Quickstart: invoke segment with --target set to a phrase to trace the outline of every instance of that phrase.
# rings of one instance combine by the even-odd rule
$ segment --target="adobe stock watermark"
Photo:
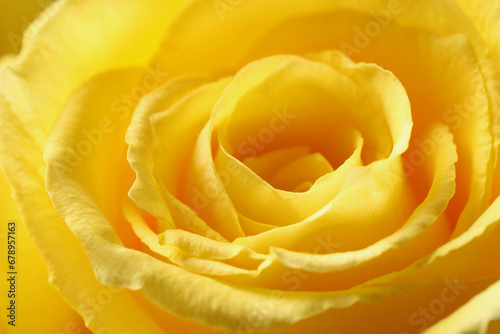
[[[88,296],[85,301],[80,304],[79,309],[83,318],[89,322],[93,320],[96,316],[99,313],[107,306],[112,303],[115,295],[120,293],[125,290],[120,287],[106,286],[98,291],[95,296]]]
[[[288,269],[283,273],[281,278],[283,283],[288,286],[289,291],[297,291],[301,286],[303,282],[309,279],[310,275],[303,270],[295,269]],[[316,237],[316,246],[312,253],[314,255],[328,254],[335,253],[340,248],[341,244],[332,241],[332,237],[333,236],[329,235],[324,238],[322,237]],[[322,261],[322,258],[315,257],[314,260],[320,262]]]
[[[273,109],[272,116],[266,127],[261,128],[256,135],[250,135],[238,145],[237,152],[241,155],[246,157],[247,161],[251,161],[257,157],[270,143],[274,141],[276,134],[284,131],[289,124],[298,116],[289,112],[286,106],[281,109]],[[197,213],[206,208],[211,201],[223,195],[223,190],[213,181],[204,185],[203,189],[193,188],[193,195],[191,208]],[[228,185],[232,177],[236,177],[242,173],[241,166],[232,161],[227,164],[223,170],[218,171],[219,177],[224,187]]]
[[[50,17],[51,17],[61,4],[61,1],[57,0],[56,1],[46,0],[40,0],[36,3],[39,7],[39,10],[31,17],[23,16],[21,19],[23,26],[22,27],[23,35],[18,34],[14,32],[10,32],[6,35],[15,53],[17,53],[22,49],[23,38],[26,40],[30,40],[34,36],[35,32],[39,30],[40,26],[40,22],[44,22]]]
[[[348,56],[352,56],[354,54],[360,54],[362,50],[369,46],[373,40],[379,36],[384,29],[390,25],[393,19],[393,16],[400,14],[403,10],[401,0],[392,0],[388,2],[386,9],[383,9],[377,12],[371,12],[370,15],[372,19],[366,23],[363,27],[357,26],[353,27],[354,35],[352,43],[342,42],[339,45],[339,49]]]
[[[285,292],[281,290],[273,290],[271,293],[269,298],[262,302],[253,305],[251,314],[248,320],[236,319],[230,319],[237,327],[236,334],[249,334],[253,333],[262,326],[263,321],[272,313],[276,312],[277,305],[284,297]],[[281,276],[282,283],[287,287],[288,291],[295,291],[299,290],[303,283],[310,278],[309,274],[304,271],[296,269],[287,269]],[[340,244],[332,242],[332,238],[329,234],[326,238],[320,237],[316,238],[317,245],[314,250],[314,254],[331,253],[336,251],[340,246]],[[224,333],[229,334],[229,332]]]
[[[244,0],[214,0],[212,3],[214,10],[218,17],[223,22],[227,14],[233,12],[237,7],[241,5]]]
[[[60,171],[66,173],[77,167],[82,163],[84,158],[88,156],[93,152],[95,148],[102,144],[106,136],[114,132],[118,124],[128,118],[132,113],[138,103],[146,94],[159,86],[169,77],[169,73],[161,71],[159,65],[154,69],[148,66],[139,84],[135,86],[128,92],[124,93],[113,101],[110,106],[113,117],[105,117],[100,120],[94,128],[82,128],[80,132],[82,139],[75,144],[72,150],[65,151],[64,156],[65,166],[59,166]]]
[[[414,174],[418,167],[420,167],[427,161],[428,157],[432,156],[440,146],[445,143],[448,131],[442,128],[435,128],[431,133],[429,138],[412,140],[413,146],[411,150],[401,157],[403,170],[401,174],[390,171],[385,174],[387,178],[407,178]],[[456,103],[444,112],[441,119],[442,123],[448,126],[451,130],[456,131],[461,128],[477,109],[486,98],[486,93],[484,87],[479,87],[472,95],[468,96],[461,101]],[[390,182],[389,184],[393,186]]]
[[[459,284],[457,277],[452,282],[446,279],[444,281],[445,286],[440,292],[438,296],[427,304],[419,307],[416,311],[410,314],[408,318],[408,323],[414,328],[416,333],[422,332],[439,319],[439,317],[447,308],[451,304],[456,301],[456,300],[468,287],[467,285]],[[406,331],[403,331],[398,334],[411,334]]]

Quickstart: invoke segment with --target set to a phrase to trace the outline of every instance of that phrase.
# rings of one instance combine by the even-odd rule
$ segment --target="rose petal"
[[[364,282],[369,277],[375,277],[396,270],[402,269],[447,241],[451,233],[451,228],[445,218],[441,216],[454,192],[454,182],[455,176],[454,165],[457,158],[456,149],[452,141],[452,137],[444,125],[436,125],[427,130],[427,138],[439,139],[439,145],[427,162],[429,171],[434,179],[424,201],[414,212],[402,228],[393,234],[361,250],[346,252],[337,252],[338,248],[332,249],[333,240],[325,235],[318,237],[318,249],[312,254],[306,254],[278,248],[273,248],[272,252],[286,267],[304,271],[308,273],[308,280],[300,287],[307,289],[322,289],[345,288]],[[323,248],[323,252],[331,254],[318,255]]]
[[[450,219],[458,222],[455,236],[468,229],[489,203],[488,192],[493,166],[492,144],[497,144],[500,132],[499,75],[479,34],[469,19],[453,1],[442,1],[425,6],[421,3],[406,1],[397,6],[390,5],[385,1],[312,1],[306,6],[293,2],[274,2],[264,5],[257,1],[246,1],[239,6],[233,6],[221,20],[216,11],[209,8],[215,3],[208,1],[195,1],[185,8],[167,33],[162,50],[158,54],[154,63],[161,63],[174,71],[191,72],[219,71],[223,69],[231,71],[251,61],[274,54],[293,53],[303,53],[336,47],[345,50],[345,43],[358,50],[349,52],[356,61],[374,62],[396,74],[409,93],[416,124],[429,124],[434,121],[446,121],[453,127],[455,138],[460,142],[458,155],[471,157],[460,161],[457,166],[458,184],[457,193],[449,209]],[[380,25],[380,32],[362,42],[356,29],[363,31],[369,22]],[[390,22],[383,27],[372,14],[390,10]],[[195,46],[202,50],[203,62],[195,62],[187,56]],[[470,98],[475,99],[472,117],[460,110],[465,104],[470,105]],[[455,68],[466,69],[467,76],[457,77]],[[203,38],[198,33],[194,27],[202,26],[204,31]],[[476,92],[483,84],[486,89],[486,94]],[[258,17],[259,25],[254,27],[254,17]],[[262,13],[274,13],[264,17]],[[191,53],[192,57],[201,57]]]
[[[82,315],[88,327],[94,331],[100,330],[112,332],[139,331],[147,327],[153,334],[161,332],[155,324],[142,309],[129,291],[119,290],[110,290],[97,281],[84,249],[59,215],[53,208],[53,204],[46,191],[44,181],[45,167],[37,142],[33,142],[31,137],[26,135],[26,127],[19,119],[23,119],[24,114],[19,114],[12,111],[2,95],[0,99],[0,120],[2,124],[9,124],[8,131],[0,131],[0,139],[2,143],[10,143],[10,145],[2,145],[0,152],[2,165],[14,189],[14,197],[19,206],[22,217],[32,238],[40,252],[49,272],[50,284],[58,290],[69,305]],[[105,297],[110,299],[106,299],[105,308],[103,304],[96,309],[94,305],[97,298]],[[113,81],[113,85],[120,81]]]
[[[175,173],[175,169],[179,172],[178,167],[174,167],[172,157],[161,145],[155,145],[155,140],[159,139],[153,132],[153,125],[150,119],[152,115],[161,111],[171,109],[182,113],[182,107],[189,106],[189,101],[196,101],[198,94],[196,89],[205,82],[208,78],[196,77],[185,77],[171,81],[142,99],[135,112],[127,133],[127,140],[129,144],[128,159],[137,176],[136,180],[130,190],[129,195],[138,206],[160,220],[160,232],[173,226],[184,227],[202,235],[218,240],[225,240],[220,234],[212,229],[202,220],[186,205],[172,194],[172,187],[177,194],[177,183],[178,177]],[[170,135],[167,130],[161,130],[161,118],[156,122],[160,128],[156,131],[168,145]],[[187,98],[183,102],[173,107],[178,102],[187,94]],[[173,111],[169,113],[175,115]]]
[[[172,1],[165,3],[152,0],[131,2],[126,6],[122,6],[118,3],[87,0],[72,1],[58,1],[55,9],[43,15],[34,23],[38,28],[33,36],[27,42],[20,56],[20,61],[10,69],[5,69],[2,74],[2,85],[9,81],[8,91],[16,93],[7,94],[7,99],[16,101],[16,111],[24,113],[23,120],[38,141],[43,143],[67,98],[72,91],[96,74],[109,69],[145,65],[158,47],[165,27],[170,23],[184,1]],[[99,31],[92,35],[96,38],[88,38],[88,33],[94,31],[99,26]],[[153,68],[156,72],[163,69]],[[46,83],[49,77],[50,84]]]
[[[230,202],[223,196],[213,201],[205,202],[206,206],[202,208],[198,207],[196,200],[198,193],[204,190],[206,185],[218,181],[210,179],[209,173],[201,175],[208,179],[207,183],[197,182],[189,167],[196,158],[197,141],[202,143],[202,137],[200,133],[210,117],[212,109],[222,91],[232,79],[226,78],[203,86],[164,112],[152,116],[153,129],[159,140],[160,148],[154,152],[156,156],[165,157],[163,163],[160,162],[160,173],[166,178],[175,178],[171,184],[166,184],[164,193],[171,193],[170,197],[175,196],[200,216],[210,228],[226,238],[242,233],[239,224],[230,207]],[[211,169],[212,162],[208,160],[208,164],[200,169]],[[165,168],[165,164],[172,167]],[[217,211],[220,215],[214,215]],[[204,150],[202,154],[207,154]],[[203,159],[208,158],[204,155]]]
[[[482,277],[492,277],[500,275],[500,267],[491,264],[490,259],[495,259],[498,255],[500,251],[497,241],[500,234],[500,217],[499,213],[500,203],[500,198],[497,198],[494,202],[475,223],[470,229],[458,237],[443,245],[427,256],[421,259],[413,265],[401,271],[376,278],[368,284],[376,284],[382,282],[393,282],[397,284],[404,282],[408,282],[432,275],[439,275],[446,278],[459,277],[465,279],[474,279]]]
[[[472,20],[488,47],[499,68],[500,68],[500,37],[499,33],[500,29],[500,5],[497,1],[489,0],[474,1],[472,0],[454,0]]]
[[[498,326],[498,320],[500,317],[500,308],[498,301],[500,298],[500,281],[498,281],[476,295],[470,300],[450,315],[425,331],[424,334],[437,334],[446,332],[455,333],[476,333],[480,334],[495,333],[496,331],[492,325]]]
[[[335,129],[335,124],[354,123],[350,126],[360,128],[367,147],[380,151],[379,156],[398,155],[406,149],[411,129],[408,101],[402,88],[394,77],[372,65],[355,65],[338,52],[327,52],[316,57],[336,68],[290,56],[279,69],[269,72],[269,77],[255,87],[252,74],[256,72],[265,73],[266,63],[282,57],[273,57],[250,64],[239,72],[234,81],[224,92],[214,112],[219,119],[224,119],[219,135],[222,150],[217,153],[216,164],[230,196],[238,211],[251,220],[270,225],[288,225],[305,219],[326,205],[337,192],[345,174],[349,169],[342,168],[320,179],[309,193],[299,194],[276,191],[260,180],[244,166],[228,153],[238,157],[242,155],[241,145],[246,144],[245,151],[251,149],[257,152],[258,147],[249,145],[251,136],[256,137],[255,133],[273,123],[273,119],[281,116],[271,112],[278,103],[287,104],[287,109],[282,117],[299,118],[289,120],[283,131],[274,134],[274,140],[265,147],[265,151],[281,145],[307,144],[307,140],[320,143],[324,141],[321,134],[329,133],[329,126]],[[275,214],[276,210],[281,211],[280,216]],[[391,94],[386,94],[385,90],[390,90]],[[349,110],[342,113],[343,107]],[[331,106],[332,110],[323,106]]]
[[[17,205],[11,194],[11,188],[0,170],[0,215],[2,232],[2,244],[7,250],[7,245],[13,242],[15,252],[13,256],[16,260],[13,269],[8,267],[10,258],[2,262],[2,272],[7,274],[7,279],[10,277],[9,272],[15,272],[15,298],[3,299],[8,303],[13,299],[16,303],[16,316],[15,327],[2,323],[1,327],[5,326],[4,333],[15,333],[20,331],[28,333],[43,332],[56,332],[70,328],[79,328],[81,333],[91,333],[86,328],[80,315],[68,306],[56,290],[50,286],[46,265],[34,243],[29,236],[26,228],[17,209]],[[15,232],[8,237],[7,233],[10,221],[15,223]],[[3,291],[10,291],[10,285],[7,280],[3,279],[2,284]],[[46,307],[40,308],[40,299],[45,303]],[[6,321],[12,321],[8,317]],[[29,317],[30,321],[24,321]]]

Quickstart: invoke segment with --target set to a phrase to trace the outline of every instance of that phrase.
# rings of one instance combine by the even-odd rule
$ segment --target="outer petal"
[[[7,268],[7,258],[2,255],[1,267],[2,273],[17,272],[16,279],[15,299],[7,298],[6,293],[9,289],[6,279],[2,279],[2,309],[7,306],[10,300],[16,300],[16,316],[15,327],[5,323],[11,320],[4,317],[0,327],[5,329],[4,333],[40,333],[58,332],[70,330],[78,330],[82,333],[90,332],[86,328],[81,317],[65,303],[57,291],[49,286],[49,278],[45,264],[38,250],[29,235],[17,209],[17,204],[11,196],[11,189],[0,169],[0,237],[3,253],[7,248],[7,241],[15,240],[16,252],[16,263],[14,269]],[[11,235],[14,239],[7,237],[8,222],[14,222],[16,226],[15,234]],[[45,307],[39,307],[43,303]]]
[[[130,66],[145,65],[158,47],[164,31],[179,8],[183,4],[182,0],[165,2],[150,0],[142,1],[130,0],[125,3],[117,1],[77,0],[63,0],[58,3],[57,8],[39,17],[33,24],[39,27],[26,44],[20,56],[20,61],[10,68],[2,72],[0,86],[7,91],[6,99],[16,104],[16,113],[23,114],[23,123],[28,124],[32,136],[36,139],[41,148],[45,138],[68,96],[72,91],[97,73],[113,68],[120,68]]]
[[[0,132],[0,153],[2,166],[8,175],[14,189],[14,196],[19,205],[22,216],[49,270],[51,284],[59,290],[69,304],[85,317],[87,326],[93,330],[103,328],[102,333],[111,333],[131,331],[138,331],[146,325],[152,333],[160,333],[156,326],[148,317],[129,292],[105,287],[97,281],[84,250],[61,218],[53,208],[53,205],[46,191],[44,181],[45,166],[35,143],[26,135],[27,130],[5,102],[0,95],[0,123],[9,125],[8,130]],[[5,143],[16,143],[9,146]],[[64,248],[64,252],[59,251]]]
[[[159,45],[164,30],[184,1],[131,1],[123,2],[83,0],[61,0],[56,9],[43,15],[33,24],[37,29],[26,44],[17,63],[0,71],[0,123],[7,128],[0,132],[0,162],[14,189],[14,194],[25,223],[50,271],[51,284],[59,289],[72,307],[85,316],[88,326],[94,330],[102,326],[102,333],[112,333],[139,330],[145,326],[153,333],[160,332],[154,323],[150,321],[129,292],[119,291],[111,292],[96,280],[84,251],[55,210],[44,185],[45,164],[42,157],[42,153],[47,134],[50,130],[69,94],[80,85],[98,72],[113,68],[147,63],[151,55]],[[106,305],[90,306],[89,300],[112,295]],[[136,312],[129,312],[137,307]]]
[[[464,334],[468,333],[485,334],[489,333],[491,334],[498,333],[498,322],[500,318],[500,281],[498,281],[479,294],[475,296],[469,301],[449,316],[439,322],[424,332],[424,334],[434,334],[449,333]]]
[[[464,11],[471,19],[483,38],[485,40],[496,63],[498,68],[500,68],[500,2],[493,0],[454,0]]]
[[[479,277],[492,277],[500,275],[500,267],[496,262],[491,260],[498,258],[500,251],[500,247],[497,241],[500,234],[500,197],[498,197],[469,230],[463,233],[463,234],[438,248],[432,253],[416,262],[411,266],[401,271],[377,278],[367,284],[385,284],[388,282],[395,284],[417,280],[434,275],[438,275],[448,278],[458,277],[466,279],[475,279]]]

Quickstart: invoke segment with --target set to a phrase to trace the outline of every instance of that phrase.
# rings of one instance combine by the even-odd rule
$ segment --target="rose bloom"
[[[0,59],[0,173],[2,256],[2,330],[8,333],[342,333],[500,333],[500,169],[498,165],[500,134],[500,3],[492,0],[287,0],[65,0],[53,2],[26,30],[21,54]],[[1,10],[8,14],[10,3]]]

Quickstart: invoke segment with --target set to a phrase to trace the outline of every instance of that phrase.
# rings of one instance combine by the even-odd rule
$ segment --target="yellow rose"
[[[71,306],[94,333],[441,333],[500,333],[500,246],[500,169],[497,164],[500,129],[500,5],[492,1],[331,0],[299,1],[215,0],[172,1],[142,0],[121,1],[69,0],[56,2],[25,36],[22,53],[0,71],[0,165],[7,181],[2,181],[2,229],[5,239],[3,270],[7,278],[1,301],[9,315],[2,324],[8,333],[33,333],[41,330],[21,328],[44,323],[43,332],[80,333],[87,332]],[[22,286],[31,269],[28,263],[42,264],[34,250],[22,256],[25,227],[48,269],[49,281],[70,307],[51,297],[34,300],[38,286],[52,296],[43,275]],[[22,313],[23,303],[44,309]]]

